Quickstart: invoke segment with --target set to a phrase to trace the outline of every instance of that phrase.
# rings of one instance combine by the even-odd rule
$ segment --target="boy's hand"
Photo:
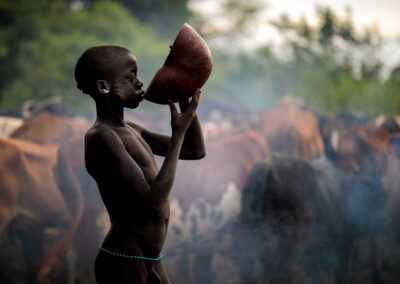
[[[179,105],[181,112],[185,111],[189,105],[190,103],[189,98],[185,99],[181,101],[179,101]],[[197,88],[194,93],[192,99],[198,92],[200,95],[201,91],[199,88]]]
[[[176,131],[182,134],[184,134],[190,125],[195,115],[195,111],[197,107],[201,91],[197,89],[189,105],[179,106],[185,110],[180,113],[178,113],[177,109],[173,101],[169,100],[168,101],[170,107],[171,113],[171,124],[173,132]]]

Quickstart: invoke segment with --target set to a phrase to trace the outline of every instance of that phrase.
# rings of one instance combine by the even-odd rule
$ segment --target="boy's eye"
[[[135,78],[136,77],[133,76],[129,77],[129,80],[133,82]]]

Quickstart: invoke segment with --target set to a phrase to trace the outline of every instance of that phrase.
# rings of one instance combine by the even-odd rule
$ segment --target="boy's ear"
[[[111,87],[109,82],[106,80],[98,80],[96,83],[97,90],[102,94],[108,94],[110,91],[110,87]]]

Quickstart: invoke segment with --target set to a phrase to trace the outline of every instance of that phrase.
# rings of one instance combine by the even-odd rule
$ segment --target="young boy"
[[[170,283],[162,262],[161,251],[166,237],[170,211],[169,196],[174,180],[178,159],[202,159],[205,155],[205,148],[200,124],[195,112],[199,100],[200,90],[196,90],[191,101],[179,102],[182,113],[178,112],[173,102],[169,101],[171,115],[172,137],[153,133],[136,124],[123,121],[123,107],[136,108],[144,98],[145,93],[142,89],[143,84],[137,77],[138,66],[135,56],[127,49],[116,46],[98,46],[89,49],[83,53],[76,64],[75,75],[78,88],[93,98],[96,104],[97,118],[85,137],[85,163],[88,172],[96,181],[111,221],[111,227],[100,249],[95,262],[95,274],[98,284],[131,283]],[[154,158],[154,154],[166,156],[161,168],[158,171]]]

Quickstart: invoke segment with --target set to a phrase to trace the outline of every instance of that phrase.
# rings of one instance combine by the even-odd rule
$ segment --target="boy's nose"
[[[143,84],[139,79],[137,82],[137,87],[141,88],[143,85]]]

